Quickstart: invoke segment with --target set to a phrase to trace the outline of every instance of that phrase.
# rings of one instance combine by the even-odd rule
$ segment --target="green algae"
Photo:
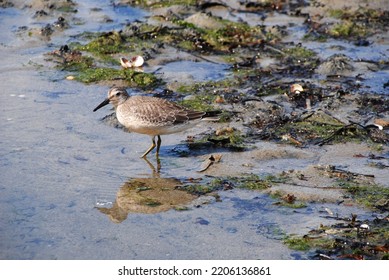
[[[211,145],[217,147],[221,147],[233,151],[241,151],[245,150],[249,148],[245,143],[245,138],[243,134],[239,130],[235,129],[228,129],[228,131],[223,131],[219,130],[209,134],[203,136],[198,139],[195,139],[191,142],[187,144],[190,149],[200,149],[204,147],[204,145]]]
[[[357,203],[374,210],[387,211],[389,210],[389,188],[384,187],[376,184],[369,184],[359,183],[355,180],[351,181],[342,181],[338,183],[343,189],[346,193],[350,194]]]
[[[340,22],[334,24],[329,28],[328,33],[331,37],[346,39],[355,39],[368,36],[374,34],[377,29],[381,29],[387,27],[389,16],[389,12],[387,11],[377,10],[363,7],[359,7],[357,10],[353,11],[349,9],[329,9],[328,14],[329,16],[340,20]]]
[[[328,38],[328,36],[324,34],[317,33],[311,32],[312,33],[308,33],[303,36],[303,40],[306,41],[310,41],[323,42],[321,43],[327,42]]]
[[[260,176],[255,174],[251,174],[249,175],[244,177],[238,178],[233,178],[234,182],[235,181],[238,188],[253,190],[265,190],[271,188],[273,184],[283,181],[282,177],[278,177],[273,175]]]
[[[52,1],[55,3],[52,3],[49,7],[50,9],[54,9],[59,12],[66,13],[77,13],[78,11],[76,7],[77,7],[77,4],[74,2],[70,0],[66,0],[68,1]]]
[[[272,204],[275,205],[283,207],[286,207],[294,209],[298,209],[307,207],[306,203],[301,201],[297,201],[295,196],[293,195],[288,195],[286,192],[277,190],[278,191],[271,192],[270,195],[271,198],[276,200],[278,201]],[[287,181],[288,176],[287,178],[284,174],[281,174],[280,177],[281,178],[283,183]],[[272,183],[279,182],[281,181],[276,181]]]
[[[240,82],[236,80],[238,79],[232,78],[226,78],[226,79],[215,81],[210,80],[210,81],[201,82],[197,82],[189,84],[184,84],[180,85],[177,89],[177,92],[187,95],[190,94],[194,94],[198,95],[200,94],[205,95],[210,97],[207,98],[209,101],[214,100],[215,96],[214,91],[219,89],[227,89],[231,87],[238,86]]]
[[[344,16],[347,11],[344,9],[329,9],[328,12],[329,16],[335,18],[340,19]]]
[[[246,148],[246,147],[243,143],[244,138],[242,137],[240,133],[227,133],[229,134],[219,135],[213,135],[207,138],[208,141],[215,143],[222,143],[223,146],[226,146],[235,150],[242,150]]]
[[[330,137],[336,130],[340,128],[340,126],[336,126],[323,124],[319,124],[308,121],[301,121],[299,122],[290,122],[286,123],[275,131],[275,136],[279,138],[279,139],[283,139],[285,135],[290,135],[299,141],[300,143],[324,139]],[[298,143],[292,142],[296,144]]]
[[[152,43],[133,36],[128,36],[122,33],[124,32],[110,31],[112,32],[101,33],[97,33],[94,37],[93,34],[88,34],[91,40],[90,42],[84,45],[77,43],[73,43],[73,47],[77,50],[86,52],[90,53],[94,56],[101,62],[107,64],[114,65],[118,65],[119,61],[117,57],[121,55],[125,57],[130,53],[139,53],[143,51],[141,49],[150,48]]]
[[[389,222],[384,218],[377,218],[371,221],[367,220],[363,221],[358,221],[356,215],[352,215],[352,218],[339,218],[340,222],[327,226],[321,225],[316,229],[311,230],[306,234],[302,236],[292,234],[286,235],[283,242],[291,249],[301,251],[310,251],[309,255],[314,259],[381,259],[383,260],[388,258],[388,246],[387,241],[389,237]]]
[[[102,54],[112,54],[121,52],[126,50],[126,48],[124,44],[124,38],[119,32],[113,31],[102,34],[98,37],[87,44],[83,46],[80,46],[80,50],[85,51],[91,52],[91,53],[99,55]]]
[[[283,182],[285,182],[286,178],[281,174],[282,175],[276,176],[271,174],[260,176],[262,175],[252,174],[248,174],[238,177],[227,177],[225,180],[229,182],[230,185],[232,185],[237,188],[253,190],[260,191],[268,189],[272,187],[272,185]]]
[[[307,204],[303,202],[291,203],[286,202],[284,201],[280,201],[282,202],[278,202],[274,204],[278,206],[285,207],[294,209],[298,209],[305,208],[307,207]]]
[[[295,46],[297,47],[287,48],[283,49],[283,52],[288,56],[294,58],[292,59],[301,60],[306,60],[311,59],[316,56],[316,53],[313,51],[304,47],[300,46]]]
[[[209,185],[195,184],[191,185],[187,185],[180,187],[181,190],[185,190],[187,192],[191,194],[199,195],[203,195],[208,194],[219,189],[215,188],[213,188],[213,187]]]
[[[65,61],[63,64],[59,65],[59,69],[60,68],[63,70],[74,72],[81,71],[85,71],[93,66],[95,62],[93,58],[91,57],[86,56],[82,56],[76,60]]]
[[[188,40],[184,40],[180,42],[179,42],[177,46],[178,47],[182,49],[192,51],[196,49],[196,47],[194,43]]]
[[[329,34],[334,37],[338,38],[363,37],[367,35],[368,31],[365,26],[362,25],[351,21],[343,21],[345,22],[338,23],[332,26],[329,31]]]
[[[310,238],[291,235],[287,236],[286,236],[283,242],[291,249],[301,251],[307,251],[313,248],[328,248],[326,249],[334,248],[335,244],[333,240],[329,239],[322,238],[312,239]]]
[[[197,82],[189,84],[182,84],[176,88],[177,93],[187,96],[183,100],[179,101],[180,104],[186,107],[196,110],[205,111],[205,112],[220,111],[218,116],[219,118],[219,122],[226,122],[230,119],[233,114],[232,112],[222,109],[220,110],[218,104],[220,103],[222,104],[228,102],[222,97],[231,88],[238,85],[237,79],[227,78],[226,79],[215,81]],[[238,94],[237,98],[240,98],[242,95]]]
[[[78,11],[77,9],[69,5],[70,6],[63,6],[56,8],[57,11],[67,13],[77,13]]]
[[[215,51],[230,52],[231,48],[246,46],[251,46],[262,43],[266,36],[260,26],[251,26],[245,23],[235,22],[210,16],[213,22],[217,23],[220,28],[202,28],[192,23],[186,21],[176,16],[172,16],[169,20],[173,23],[182,28],[181,30],[173,29],[165,29],[163,33],[159,32],[153,37],[158,40],[158,39],[184,49],[193,51],[195,50],[203,52],[206,51]],[[195,1],[178,1],[150,1],[137,1],[136,4],[138,5],[150,7],[161,6],[167,6],[179,4],[194,6],[198,3]]]
[[[223,20],[222,22],[225,26],[223,28],[217,29],[206,30],[204,33],[204,40],[216,49],[221,51],[225,51],[229,52],[231,49],[231,47],[250,47],[261,44],[264,41],[265,37],[260,27],[252,27],[247,24],[239,23],[234,23]]]
[[[159,202],[159,201],[151,199],[146,199],[148,200],[142,201],[144,202],[140,204],[142,205],[143,203],[143,205],[151,207],[157,207],[163,204]]]
[[[307,117],[301,117],[293,121],[287,122],[274,130],[274,135],[280,139],[284,139],[286,134],[294,139],[298,139],[299,145],[307,143],[312,143],[322,145],[330,142],[334,143],[357,142],[370,139],[368,131],[361,126],[354,124],[346,125],[329,115],[320,112],[316,112]],[[295,140],[291,143],[297,143]]]
[[[307,117],[304,117],[304,120],[308,121],[315,124],[322,125],[326,125],[338,127],[344,126],[344,123],[330,115],[321,111],[318,111],[312,114],[308,114]]]
[[[216,177],[201,184],[188,184],[179,188],[193,194],[202,195],[212,193],[216,191],[232,189],[235,188],[252,190],[257,191],[261,191],[269,189],[274,184],[276,184],[285,180],[283,176],[266,175],[262,176],[255,174],[247,174],[237,177],[230,176],[224,177]]]
[[[216,110],[214,109],[216,108],[212,105],[212,101],[213,101],[215,97],[211,95],[194,95],[190,97],[192,98],[185,99],[178,102],[179,104],[183,106],[194,110],[207,112]]]
[[[281,60],[290,65],[299,66],[297,67],[302,68],[302,72],[306,75],[306,71],[305,69],[312,71],[315,69],[319,62],[317,55],[315,52],[307,48],[301,46],[297,46],[295,47],[282,49],[283,54],[279,54]]]
[[[223,185],[224,179],[222,178],[213,178],[212,180],[208,180],[208,181],[201,184],[196,183],[186,184],[188,185],[179,186],[179,189],[183,190],[191,194],[198,195],[205,195],[210,194],[223,189]]]
[[[126,69],[99,68],[88,68],[81,71],[75,76],[76,80],[88,84],[102,81],[125,80],[129,86],[133,86],[143,88],[151,88],[161,84],[161,82],[155,75],[148,73],[138,72],[134,70]]]
[[[230,53],[232,48],[243,47],[250,47],[261,44],[267,36],[263,32],[261,27],[255,26],[253,27],[245,23],[238,23],[214,17],[211,19],[221,27],[214,28],[203,28],[191,23],[176,17],[172,17],[170,21],[183,29],[179,30],[175,29],[164,29],[164,32],[158,32],[154,38],[189,51],[209,52]]]
[[[387,12],[385,11],[372,9],[370,8],[359,7],[356,11],[352,11],[349,9],[329,9],[328,12],[329,16],[337,19],[346,20],[350,20],[356,22],[376,22],[385,21],[385,17],[387,16]]]

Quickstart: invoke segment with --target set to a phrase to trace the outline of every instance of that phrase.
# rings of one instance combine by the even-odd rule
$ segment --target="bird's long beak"
[[[93,111],[94,112],[101,108],[102,107],[103,107],[110,103],[110,101],[108,98],[106,99],[96,107]]]

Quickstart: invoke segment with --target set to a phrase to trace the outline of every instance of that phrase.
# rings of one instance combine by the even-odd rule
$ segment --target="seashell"
[[[370,230],[370,229],[369,225],[365,224],[361,224],[360,227],[361,230],[365,230],[366,231]]]
[[[120,62],[122,67],[125,68],[131,68],[131,64],[128,59],[122,57],[121,59],[120,57]]]
[[[299,93],[304,91],[303,87],[299,84],[292,84],[290,87],[290,92],[292,93],[299,94]]]
[[[197,171],[199,172],[203,172],[207,170],[212,164],[220,162],[222,155],[220,154],[212,154],[205,160],[201,166],[200,170]]]
[[[129,60],[123,57],[121,58],[120,59],[121,66],[124,68],[136,68],[140,67],[144,64],[144,60],[142,56],[134,56]]]
[[[374,125],[375,125],[381,130],[385,129],[389,127],[389,121],[384,119],[375,119],[374,121]]]
[[[132,64],[132,67],[140,67],[144,64],[144,60],[142,56],[135,56],[130,59],[130,63]]]

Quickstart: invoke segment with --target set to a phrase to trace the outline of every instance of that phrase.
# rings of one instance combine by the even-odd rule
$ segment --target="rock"
[[[354,70],[354,66],[352,64],[352,60],[348,57],[342,54],[337,54],[330,57],[318,67],[316,71],[318,74],[327,75],[347,75]]]
[[[186,18],[185,21],[189,23],[193,24],[198,27],[208,29],[219,29],[223,27],[223,24],[212,17],[204,13],[196,13]]]

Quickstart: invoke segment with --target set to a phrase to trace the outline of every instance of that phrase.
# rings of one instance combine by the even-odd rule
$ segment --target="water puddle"
[[[175,61],[162,66],[158,72],[162,73],[164,79],[171,82],[178,81],[181,83],[189,83],[205,81],[209,81],[213,80],[216,81],[226,77],[227,71],[227,65],[223,64],[214,63],[208,62],[180,61]]]
[[[28,21],[25,19],[28,17],[22,17],[22,12],[17,9],[11,8],[5,9],[1,9],[0,7],[0,23],[3,27],[7,26],[9,28],[2,28],[2,31],[0,35],[0,41],[2,45],[7,45],[14,41],[15,39],[15,32],[17,32],[19,27],[24,24],[27,24]]]
[[[111,2],[103,1],[81,1],[77,7],[78,11],[76,15],[80,20],[79,24],[72,27],[71,34],[68,36],[76,35],[83,32],[106,32],[114,30],[121,30],[126,24],[130,24],[136,20],[140,20],[147,16],[149,13],[141,9],[131,7],[127,5],[115,4]]]

